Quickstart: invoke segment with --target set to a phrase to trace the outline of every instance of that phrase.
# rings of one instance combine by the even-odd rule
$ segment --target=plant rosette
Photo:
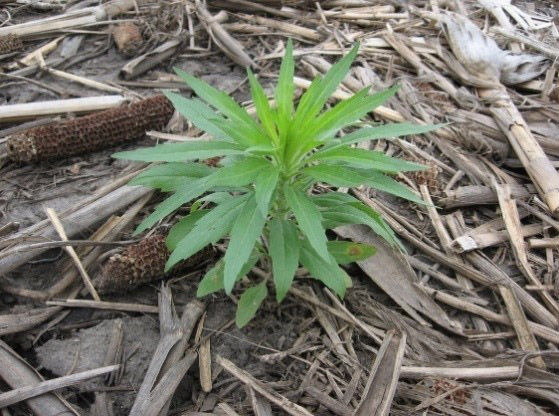
[[[190,213],[172,226],[166,241],[171,254],[166,265],[167,269],[221,239],[228,238],[228,245],[224,256],[205,275],[199,284],[197,295],[204,296],[223,289],[229,295],[236,283],[260,261],[269,269],[278,303],[285,298],[300,265],[304,266],[312,278],[317,279],[342,298],[352,281],[340,265],[367,258],[375,252],[374,247],[347,241],[328,241],[325,230],[348,224],[365,224],[395,248],[401,247],[394,233],[377,212],[350,195],[340,192],[312,193],[314,185],[319,183],[336,187],[367,186],[418,203],[423,202],[413,191],[391,177],[399,172],[425,170],[424,166],[388,156],[380,152],[355,147],[357,143],[428,132],[440,126],[403,123],[362,127],[361,119],[396,93],[397,86],[372,95],[368,86],[349,98],[328,108],[327,101],[347,74],[358,52],[358,44],[323,76],[316,77],[294,106],[294,63],[291,40],[282,61],[273,106],[254,74],[248,68],[248,78],[257,117],[253,117],[229,96],[179,69],[177,73],[199,97],[188,99],[172,92],[165,92],[175,109],[194,125],[211,136],[212,140],[194,140],[116,153],[117,158],[148,162],[166,162],[151,167],[133,179],[131,184],[147,186],[171,193],[136,229],[136,234],[146,230],[185,204],[191,203]],[[240,328],[251,320],[268,294],[268,278],[263,278],[243,291],[238,303],[236,322]],[[199,161],[217,157],[223,158],[215,168]]]

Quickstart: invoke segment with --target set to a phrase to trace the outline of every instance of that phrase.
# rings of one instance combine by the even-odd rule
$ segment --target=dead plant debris
[[[91,7],[79,2],[9,0],[0,2],[0,315],[0,379],[10,414],[219,415],[554,415],[559,413],[559,156],[558,9],[551,1],[449,0],[412,1],[348,0],[183,1],[113,0]],[[111,152],[131,147],[125,142],[187,141],[201,134],[188,121],[175,116],[161,89],[185,89],[172,72],[173,65],[202,78],[251,107],[243,65],[251,65],[270,98],[288,37],[294,39],[298,93],[357,42],[362,44],[357,62],[332,98],[331,104],[368,85],[374,92],[399,82],[398,96],[372,112],[368,122],[449,123],[428,135],[367,143],[372,149],[430,166],[427,171],[397,177],[433,205],[412,205],[364,188],[347,190],[383,215],[407,248],[407,254],[396,254],[363,226],[336,230],[339,237],[380,245],[376,257],[346,267],[355,284],[343,302],[316,283],[295,286],[280,307],[271,301],[248,327],[238,331],[233,320],[238,293],[195,299],[196,282],[217,259],[222,243],[169,276],[162,271],[168,254],[162,233],[140,236],[140,242],[118,249],[104,243],[130,240],[133,229],[162,197],[126,183],[146,166],[110,159]],[[53,207],[70,241],[84,241],[67,256],[59,239],[43,208]],[[102,301],[91,300],[75,265],[81,264],[98,290]],[[182,209],[159,225],[164,231],[187,212]],[[267,264],[257,264],[250,273],[265,277]],[[206,160],[210,167],[221,160]]]

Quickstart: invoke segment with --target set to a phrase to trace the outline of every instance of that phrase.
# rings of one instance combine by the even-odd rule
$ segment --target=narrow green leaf
[[[312,121],[311,125],[306,134],[316,136],[317,140],[320,140],[329,135],[330,135],[339,130],[340,129],[334,127],[338,125],[341,127],[349,123],[353,123],[356,121],[368,112],[367,110],[355,117],[348,117],[355,113],[355,108],[362,108],[364,105],[369,92],[370,87],[367,86],[349,98],[340,101],[331,108],[325,111]]]
[[[138,185],[143,186],[154,189],[158,189],[163,192],[169,192],[174,191],[181,186],[186,185],[197,178],[195,178],[184,176],[176,176],[155,176],[139,178],[135,178],[130,181],[128,185]]]
[[[164,91],[165,96],[170,100],[177,111],[190,122],[201,130],[206,132],[215,138],[233,142],[235,140],[225,132],[220,126],[219,122],[224,122],[227,120],[219,115],[203,102],[197,99],[189,99],[175,93],[168,91]],[[239,144],[246,145],[251,142],[246,141],[240,141]]]
[[[340,138],[334,139],[326,146],[318,152],[325,151],[338,147],[359,143],[364,141],[368,141],[382,139],[389,139],[409,135],[416,135],[425,133],[446,126],[447,124],[424,125],[420,125],[408,123],[394,123],[371,127],[366,127],[357,130]]]
[[[166,163],[153,166],[142,172],[133,179],[148,177],[175,176],[183,176],[195,178],[200,178],[211,174],[214,170],[214,168],[210,167],[203,163],[197,163],[193,162],[189,163],[176,162]]]
[[[249,195],[242,195],[218,205],[197,221],[191,231],[181,240],[177,244],[175,249],[171,254],[166,264],[166,270],[168,270],[174,265],[180,261],[188,258],[208,245],[216,242],[229,232],[233,224]]]
[[[241,143],[247,146],[247,150],[250,148],[265,146],[270,146],[270,140],[266,134],[261,129],[259,125],[249,126],[230,119],[226,120],[220,119],[214,121],[214,124],[220,128],[225,134],[237,143]]]
[[[368,95],[368,91],[370,87],[366,87],[351,97],[341,101],[332,108],[326,111],[314,119],[305,124],[305,128],[301,133],[297,141],[305,144],[300,146],[298,155],[301,156],[316,148],[323,141],[334,135],[336,132],[342,128],[355,123],[362,117],[375,107],[380,98]]]
[[[244,149],[237,144],[218,140],[205,141],[199,140],[193,140],[193,141],[177,143],[169,143],[147,148],[141,148],[136,150],[120,152],[111,155],[118,159],[124,159],[149,162],[159,161],[170,162],[181,162],[199,159],[206,159],[219,156],[240,154],[244,154]]]
[[[425,203],[420,196],[419,196],[408,187],[385,175],[374,171],[367,172],[366,184],[371,187],[384,192],[403,198],[421,205],[425,205]]]
[[[332,229],[342,225],[353,224],[361,224],[369,226],[377,235],[386,240],[389,245],[402,247],[391,228],[387,225],[379,214],[371,208],[358,201],[348,204],[331,206],[321,212],[324,219],[323,226],[328,229]]]
[[[376,253],[376,248],[370,245],[348,241],[328,241],[328,247],[329,251],[335,259],[337,263],[343,265],[362,260],[372,256]]]
[[[254,121],[246,111],[246,110],[241,107],[228,95],[223,92],[216,89],[207,83],[197,78],[178,68],[173,68],[179,77],[183,79],[185,83],[191,87],[199,97],[220,111],[226,116],[238,121],[249,125],[254,124]]]
[[[198,286],[197,293],[197,297],[202,297],[220,290],[224,289],[223,276],[224,278],[224,262],[221,258],[205,275]],[[258,261],[260,257],[260,253],[255,249],[251,254],[250,258],[244,265],[236,280],[237,281],[246,275],[254,266]]]
[[[305,136],[314,137],[317,143],[324,141],[334,135],[342,128],[350,126],[356,123],[364,116],[395,94],[399,87],[395,86],[389,89],[373,95],[368,94],[369,86],[363,89],[348,99],[341,101],[332,108],[323,113],[315,119],[309,122],[304,134]],[[302,150],[303,154],[313,149],[310,144]],[[308,140],[304,138],[300,140],[307,142]]]
[[[200,198],[195,202],[199,203],[210,202],[217,204],[220,204],[233,198],[236,198],[231,193],[227,192],[215,192],[208,194]]]
[[[426,203],[408,187],[381,173],[373,170],[360,169],[337,165],[331,165],[324,163],[322,164],[305,168],[302,172],[318,181],[325,182],[335,186],[352,187],[362,185],[367,185],[371,187],[411,201],[420,204]]]
[[[327,240],[322,224],[322,217],[319,210],[310,198],[306,196],[303,192],[288,185],[284,186],[284,193],[288,205],[293,212],[299,226],[308,239],[311,245],[323,259],[329,259],[329,255],[326,244]]]
[[[209,180],[213,186],[244,186],[253,183],[256,179],[261,171],[273,165],[265,159],[260,157],[243,157],[229,165],[219,169],[209,178]]]
[[[260,237],[266,218],[258,208],[256,204],[256,198],[253,196],[247,200],[237,218],[231,231],[229,244],[224,259],[225,264],[224,275],[224,285],[226,293],[230,294],[236,279],[243,265],[248,259],[253,249],[257,239]]]
[[[247,68],[247,72],[253,100],[257,113],[261,123],[272,142],[277,142],[278,138],[274,120],[274,116],[267,97],[261,85],[249,68]]]
[[[263,144],[261,145],[257,145],[249,147],[244,151],[247,153],[251,153],[249,154],[264,156],[268,156],[274,153],[276,149],[271,145],[269,144]]]
[[[330,165],[323,163],[323,164],[306,167],[301,172],[305,174],[315,179],[315,180],[331,184],[335,186],[350,187],[354,187],[362,185],[366,182],[366,178],[357,169],[340,166]]]
[[[270,165],[269,167],[262,170],[255,179],[255,195],[258,207],[262,214],[266,216],[268,212],[270,201],[276,189],[279,177],[279,170],[274,166]]]
[[[372,219],[374,223],[378,224],[378,232],[375,228],[371,227],[377,234],[385,239],[389,244],[399,248],[404,254],[407,251],[392,229],[378,212],[369,206],[363,203],[359,202],[351,205],[363,212],[367,215]],[[381,229],[385,231],[383,233]]]
[[[315,143],[314,137],[310,136],[301,136],[301,131],[304,131],[307,126],[304,126],[302,122],[298,122],[295,115],[295,119],[291,118],[289,120],[279,121],[286,125],[286,130],[280,130],[280,133],[285,131],[285,133],[279,135],[283,151],[283,158],[288,161],[294,160],[302,151],[301,149],[307,148]],[[303,111],[302,107],[306,106],[305,102],[311,98],[304,98],[313,91],[318,91],[320,84],[320,78],[316,77],[312,82],[309,88],[300,101],[296,111],[296,114]]]
[[[308,162],[315,161],[344,162],[356,167],[367,168],[383,172],[392,173],[414,171],[419,171],[427,169],[426,166],[388,156],[381,152],[357,148],[345,147],[340,147],[317,153],[307,159]]]
[[[324,259],[315,252],[308,242],[305,242],[301,249],[300,256],[301,254],[300,260],[303,265],[309,272],[311,276],[321,281],[329,288],[335,292],[339,297],[343,298],[347,289],[350,279],[346,272],[339,267],[333,256],[329,254],[327,260]]]
[[[276,289],[276,298],[279,303],[283,300],[292,284],[299,261],[300,244],[296,226],[290,221],[277,219],[273,219],[269,225],[270,234],[269,237],[269,252],[272,262],[273,279]]]
[[[188,233],[192,230],[196,222],[209,212],[209,210],[197,210],[184,217],[174,225],[170,230],[167,236],[166,241],[166,245],[169,251],[174,251],[180,241],[185,238]]]
[[[292,39],[288,39],[285,54],[281,64],[276,90],[275,92],[276,104],[280,120],[286,120],[290,118],[292,114],[293,108],[294,82],[293,84],[294,70],[293,48]]]
[[[241,296],[237,305],[236,318],[236,323],[239,328],[244,327],[249,321],[253,319],[262,302],[267,297],[268,293],[266,282],[264,281],[257,285],[246,290]]]
[[[208,190],[210,186],[209,182],[206,177],[197,180],[179,189],[171,196],[158,205],[152,213],[140,223],[134,233],[136,235],[150,227],[183,205],[198,197]]]
[[[146,170],[135,177],[129,182],[129,185],[140,185],[161,190],[165,192],[177,189],[180,185],[185,185],[194,180],[208,175],[212,173],[213,169],[202,163],[186,163],[176,162],[174,163],[167,163],[154,166]]]
[[[324,112],[314,120],[308,130],[308,134],[315,136],[318,140],[322,140],[334,134],[341,129],[357,122],[363,117],[395,94],[398,90],[400,86],[394,86],[388,89],[372,95],[368,94],[369,87],[365,88],[348,99],[341,101],[332,108]]]
[[[314,203],[321,208],[327,208],[340,205],[354,203],[360,201],[346,193],[333,191],[311,196]]]
[[[220,290],[223,289],[223,275],[224,263],[222,258],[215,263],[213,267],[208,270],[198,285],[197,292],[197,297],[202,297]]]
[[[296,112],[294,125],[298,128],[317,115],[322,108],[343,79],[347,74],[351,65],[358,53],[359,46],[357,43],[349,53],[331,67],[329,71],[324,76],[316,86],[312,85],[302,96]]]

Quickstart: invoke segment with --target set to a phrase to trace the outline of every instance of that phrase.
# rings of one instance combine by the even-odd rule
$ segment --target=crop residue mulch
[[[9,406],[10,414],[181,415],[553,415],[559,413],[559,173],[559,95],[557,68],[559,53],[559,13],[554,2],[453,1],[301,0],[160,2],[119,0],[107,3],[13,0],[0,2],[0,392],[0,407]],[[304,270],[283,304],[268,298],[254,320],[241,331],[233,323],[238,293],[195,299],[197,281],[224,251],[224,241],[164,277],[162,236],[188,209],[182,208],[151,233],[133,237],[133,229],[163,197],[144,188],[125,185],[147,166],[110,158],[115,151],[201,135],[185,119],[165,113],[152,118],[117,108],[172,89],[191,96],[192,92],[172,72],[174,65],[231,94],[238,101],[251,107],[244,66],[251,65],[271,96],[287,38],[294,39],[298,94],[358,40],[362,48],[350,74],[332,97],[331,104],[369,85],[374,92],[399,83],[397,96],[371,112],[368,122],[449,123],[433,133],[371,142],[372,149],[430,166],[427,171],[397,176],[430,204],[419,206],[365,188],[348,191],[383,214],[407,248],[407,254],[394,253],[364,226],[342,227],[328,237],[372,243],[378,247],[377,255],[346,268],[355,281],[343,302],[306,276]],[[82,117],[102,111],[92,128]],[[256,266],[248,277],[257,279],[267,272]],[[14,157],[13,138],[26,152]],[[59,221],[65,233],[52,226]],[[75,155],[81,142],[85,152]]]

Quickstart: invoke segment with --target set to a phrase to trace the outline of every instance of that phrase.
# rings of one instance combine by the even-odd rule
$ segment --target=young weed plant
[[[403,123],[358,128],[345,135],[340,134],[341,130],[355,127],[364,116],[396,93],[396,87],[371,95],[368,87],[329,108],[324,109],[329,98],[346,75],[358,51],[358,44],[322,77],[317,77],[294,106],[294,64],[291,41],[289,41],[281,66],[275,94],[275,104],[270,103],[260,83],[249,69],[248,78],[257,118],[253,117],[226,94],[176,68],[177,73],[200,98],[188,99],[169,91],[166,95],[180,113],[194,125],[211,136],[212,140],[194,140],[117,153],[114,157],[147,162],[166,162],[151,167],[133,179],[132,184],[143,185],[172,193],[137,227],[136,234],[144,231],[185,204],[191,203],[190,213],[172,227],[166,240],[171,254],[166,265],[167,269],[206,247],[228,236],[229,240],[225,255],[206,274],[199,284],[197,293],[200,297],[223,289],[230,294],[236,282],[246,275],[259,260],[270,269],[278,303],[285,298],[300,264],[307,269],[311,277],[319,280],[342,298],[352,281],[340,265],[366,258],[374,253],[374,247],[345,241],[328,241],[324,230],[348,224],[365,224],[395,248],[399,243],[393,232],[377,212],[346,193],[336,192],[312,194],[313,185],[320,183],[338,187],[353,187],[364,185],[418,203],[423,201],[413,192],[390,176],[400,172],[422,170],[423,166],[387,156],[383,153],[353,147],[360,142],[427,132],[437,127]],[[244,290],[239,300],[236,321],[239,327],[246,326],[268,294],[267,278]],[[217,157],[222,158],[218,167],[211,167],[198,161]]]

